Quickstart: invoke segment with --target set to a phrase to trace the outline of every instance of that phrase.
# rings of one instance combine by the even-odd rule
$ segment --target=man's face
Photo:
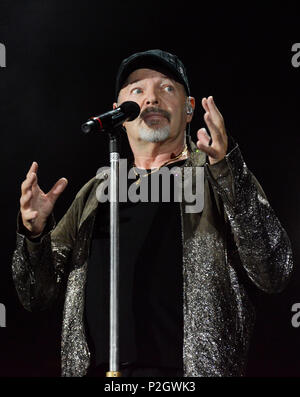
[[[175,139],[184,134],[186,123],[190,121],[192,116],[186,114],[186,94],[183,85],[175,81],[161,72],[155,70],[142,68],[144,69],[138,69],[131,73],[127,79],[125,86],[120,91],[118,101],[119,105],[126,101],[133,101],[139,104],[141,111],[140,116],[133,121],[124,123],[128,135],[129,141],[133,140],[153,142],[160,142],[169,139]]]

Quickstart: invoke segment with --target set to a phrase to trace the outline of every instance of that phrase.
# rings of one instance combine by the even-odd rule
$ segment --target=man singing
[[[202,210],[197,212],[186,211],[188,203],[183,200],[164,202],[161,197],[157,202],[125,202],[120,204],[120,360],[123,376],[243,376],[255,314],[246,292],[246,280],[250,280],[260,289],[268,293],[280,292],[286,285],[292,270],[292,256],[289,238],[273,211],[260,185],[245,163],[238,145],[226,130],[223,118],[212,97],[203,98],[204,120],[210,134],[204,128],[198,129],[196,145],[191,141],[188,131],[195,107],[184,65],[175,55],[159,50],[151,50],[131,55],[121,63],[116,80],[116,100],[114,108],[126,101],[135,101],[142,110],[136,120],[124,122],[133,157],[133,169],[137,186],[146,181],[151,189],[151,178],[165,167],[169,169],[177,165],[180,169],[204,167],[204,205]],[[61,343],[62,376],[104,376],[108,361],[109,327],[108,309],[109,301],[109,203],[100,203],[97,199],[97,190],[109,176],[104,172],[91,179],[78,193],[68,211],[56,226],[52,213],[55,202],[67,185],[67,179],[61,178],[46,195],[39,187],[37,177],[38,164],[33,162],[21,187],[20,212],[18,219],[17,245],[13,258],[13,277],[20,300],[27,310],[46,309],[62,292],[65,298]]]

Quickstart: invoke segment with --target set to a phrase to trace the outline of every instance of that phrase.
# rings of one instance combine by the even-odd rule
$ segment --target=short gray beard
[[[161,142],[167,139],[170,135],[170,128],[169,126],[165,126],[165,127],[154,129],[144,127],[139,129],[139,136],[143,141],[152,142]]]

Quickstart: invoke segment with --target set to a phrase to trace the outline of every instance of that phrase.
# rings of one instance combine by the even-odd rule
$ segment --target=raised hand
[[[210,138],[205,128],[198,129],[197,135],[198,139],[197,143],[197,147],[208,155],[209,163],[214,164],[222,160],[225,156],[227,152],[228,143],[228,139],[225,128],[224,120],[214,101],[212,96],[202,99],[202,105],[205,111],[204,118],[206,124],[211,134],[212,142],[209,146]]]
[[[62,178],[58,180],[47,194],[46,194],[39,188],[37,176],[38,164],[33,162],[21,186],[20,209],[24,226],[30,231],[33,237],[41,234],[46,224],[48,216],[50,215],[57,199],[64,190],[68,182],[66,178]]]

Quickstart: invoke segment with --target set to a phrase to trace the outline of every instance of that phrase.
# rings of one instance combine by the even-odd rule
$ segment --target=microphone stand
[[[119,280],[119,161],[120,157],[118,149],[119,137],[119,132],[116,128],[122,124],[125,120],[130,121],[134,120],[140,114],[140,107],[136,102],[130,101],[126,101],[117,108],[101,115],[90,118],[86,123],[82,124],[81,128],[84,133],[89,133],[93,131],[104,131],[108,133],[110,138],[109,146],[110,156],[110,174],[109,189],[110,211],[110,317],[109,365],[109,370],[106,374],[106,377],[121,377],[121,373],[119,370],[119,298],[118,294]]]
[[[119,370],[119,293],[119,160],[120,156],[118,148],[119,140],[119,134],[113,133],[109,133],[110,139],[109,145],[110,157],[110,217],[110,325],[109,358],[109,370],[106,374],[106,377],[121,377],[121,373]]]

